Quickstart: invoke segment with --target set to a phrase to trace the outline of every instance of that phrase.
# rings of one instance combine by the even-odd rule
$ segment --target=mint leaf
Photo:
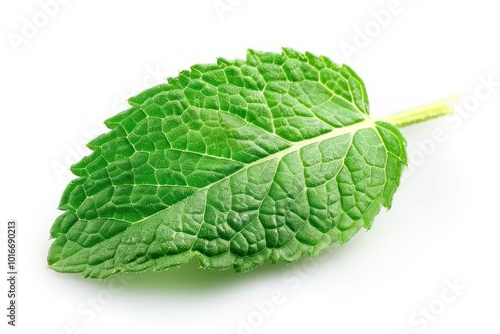
[[[129,100],[131,108],[104,122],[112,131],[91,141],[88,146],[94,152],[70,168],[78,178],[69,183],[58,207],[65,212],[57,218],[50,232],[54,240],[48,255],[49,267],[59,272],[82,273],[84,277],[103,278],[121,271],[136,272],[148,269],[162,270],[185,263],[197,255],[203,267],[216,268],[234,267],[236,271],[248,270],[268,261],[293,261],[305,253],[314,257],[333,242],[346,243],[362,227],[369,229],[382,206],[389,208],[406,162],[406,143],[397,126],[370,118],[368,100],[363,81],[346,65],[339,66],[326,57],[284,49],[282,54],[248,50],[246,60],[217,59],[217,64],[197,65],[162,84],[147,90]]]

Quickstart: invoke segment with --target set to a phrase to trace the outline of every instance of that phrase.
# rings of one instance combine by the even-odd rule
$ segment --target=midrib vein
[[[354,134],[361,129],[370,128],[374,126],[375,121],[367,117],[361,122],[340,128],[335,128],[331,131],[322,135],[298,142],[295,143],[286,149],[272,154],[245,165],[241,168],[219,180],[215,182],[198,189],[190,195],[173,204],[169,207],[135,222],[131,223],[131,226],[142,222],[168,212],[171,208],[193,196],[207,190],[211,187],[230,178],[237,173],[245,169],[249,169],[254,166],[277,158],[280,159],[288,154],[299,150],[309,145],[321,142],[333,138],[350,133]]]

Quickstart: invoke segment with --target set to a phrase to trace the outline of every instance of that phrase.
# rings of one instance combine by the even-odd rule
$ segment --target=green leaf
[[[305,253],[314,257],[333,242],[346,243],[362,227],[369,229],[382,206],[389,208],[406,162],[406,142],[396,126],[370,118],[368,99],[363,82],[348,66],[336,64],[326,57],[284,48],[282,54],[249,50],[245,60],[218,59],[217,64],[197,65],[162,84],[147,90],[129,100],[131,108],[104,122],[112,130],[87,144],[94,152],[70,168],[78,178],[69,183],[58,207],[65,212],[57,218],[50,232],[54,240],[48,255],[49,267],[59,272],[82,273],[84,277],[103,278],[121,271],[137,272],[149,269],[162,270],[188,262],[194,255],[199,257],[201,266],[211,268],[234,267],[236,271],[248,270],[268,261],[293,261]]]

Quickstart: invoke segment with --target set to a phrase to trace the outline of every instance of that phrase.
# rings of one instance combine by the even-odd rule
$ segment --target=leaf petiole
[[[453,113],[453,108],[460,96],[458,94],[453,96],[434,102],[390,115],[383,118],[381,120],[395,125],[399,127],[403,127],[422,122],[435,118],[451,114]]]

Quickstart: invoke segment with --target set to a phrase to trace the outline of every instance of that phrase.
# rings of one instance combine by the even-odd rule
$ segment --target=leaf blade
[[[141,271],[151,267],[157,270],[187,262],[194,254],[200,257],[202,265],[217,268],[235,267],[237,271],[248,270],[266,261],[291,261],[305,252],[313,256],[333,242],[346,242],[362,227],[368,228],[382,205],[389,207],[406,161],[405,142],[398,129],[386,123],[372,121],[369,116],[367,95],[361,80],[349,67],[336,65],[326,58],[285,49],[282,55],[249,50],[246,61],[219,60],[217,64],[192,66],[191,72],[183,71],[167,85],[159,85],[131,99],[132,108],[105,122],[112,130],[89,143],[94,152],[71,169],[80,178],[71,182],[61,200],[60,208],[67,211],[56,220],[50,234],[56,239],[49,252],[49,267],[62,272],[82,272],[85,277],[103,278],[120,271]]]

